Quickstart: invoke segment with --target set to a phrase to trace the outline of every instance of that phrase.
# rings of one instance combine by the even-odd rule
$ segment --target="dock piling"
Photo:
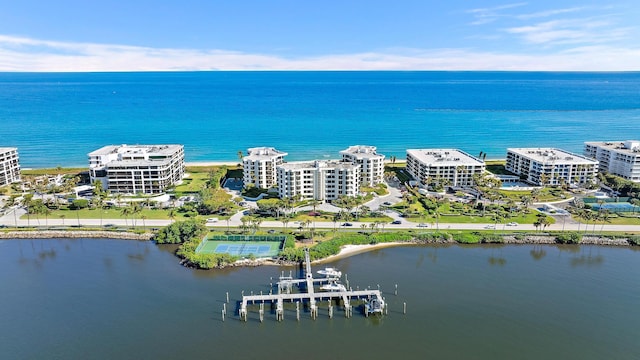
[[[406,302],[404,302],[403,305],[403,314],[406,314]]]

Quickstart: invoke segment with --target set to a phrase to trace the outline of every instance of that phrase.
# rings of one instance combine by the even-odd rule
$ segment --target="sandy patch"
[[[346,245],[342,247],[339,253],[320,260],[313,261],[312,264],[318,264],[330,262],[358,254],[382,248],[392,247],[399,246],[407,245],[411,245],[411,243],[403,242],[389,242],[387,243],[382,243],[370,245]]]
[[[221,166],[225,165],[230,166],[234,166],[241,163],[237,161],[233,162],[226,161],[228,162],[220,161],[208,161],[206,162],[185,162],[185,166],[199,167],[212,166]]]

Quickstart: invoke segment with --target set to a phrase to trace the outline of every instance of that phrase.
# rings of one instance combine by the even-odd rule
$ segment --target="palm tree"
[[[51,213],[51,210],[47,207],[43,205],[41,209],[41,213],[45,215],[45,226],[49,227],[48,226],[48,217]]]
[[[600,215],[600,219],[602,222],[601,229],[601,233],[603,232],[604,224],[607,223],[611,223],[611,221],[610,212],[606,209],[605,209],[601,211]]]
[[[62,221],[62,225],[64,226],[65,225],[64,220],[66,217],[66,215],[64,214],[60,214],[59,216]]]
[[[337,223],[341,220],[341,216],[342,217],[340,212],[336,213],[333,214],[332,220],[334,224],[334,233],[336,232],[337,228]]]
[[[142,216],[141,214],[141,218],[143,223],[143,229],[146,230],[146,225],[145,221],[147,218],[147,216],[143,214]]]
[[[17,200],[16,202],[17,196],[12,195],[7,201],[7,207],[9,207],[13,209],[14,221],[14,226],[17,227],[17,220],[16,209],[13,207],[17,205]]]
[[[30,211],[33,195],[34,194],[26,194],[22,197],[21,204],[24,208],[25,208],[27,216],[27,226],[30,226]]]
[[[128,206],[124,207],[123,206],[120,210],[121,215],[124,216],[125,220],[125,226],[128,226],[127,217],[131,214],[131,210],[133,210]]]
[[[521,196],[521,202],[526,211],[530,205],[531,206],[533,203],[533,197],[529,195],[525,195]]]
[[[172,208],[168,210],[168,217],[170,218],[171,222],[174,222],[175,220],[176,212],[175,208]]]
[[[132,226],[136,227],[135,221],[135,217],[136,215],[141,213],[142,211],[142,209],[139,203],[135,202],[132,202],[130,205],[130,211],[132,223]]]

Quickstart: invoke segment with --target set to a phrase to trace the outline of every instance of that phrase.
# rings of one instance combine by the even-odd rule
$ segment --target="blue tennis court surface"
[[[256,257],[276,257],[280,251],[284,241],[207,241],[206,238],[196,251],[199,253],[211,253],[220,254],[225,253],[233,256],[246,257],[252,255]]]
[[[215,249],[215,253],[227,253],[231,255],[238,256],[244,256],[248,255],[253,254],[257,256],[265,255],[271,251],[271,246],[265,245],[245,245],[243,244],[239,245],[219,244]]]

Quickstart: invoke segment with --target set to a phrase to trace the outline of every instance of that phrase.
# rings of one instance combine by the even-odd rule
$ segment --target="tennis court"
[[[218,238],[215,240],[209,240],[205,238],[196,251],[198,253],[215,253],[219,254],[226,253],[235,256],[246,257],[250,255],[260,258],[277,256],[283,245],[284,240],[272,241],[263,240],[259,241],[250,241],[254,239],[242,240],[222,240]]]

